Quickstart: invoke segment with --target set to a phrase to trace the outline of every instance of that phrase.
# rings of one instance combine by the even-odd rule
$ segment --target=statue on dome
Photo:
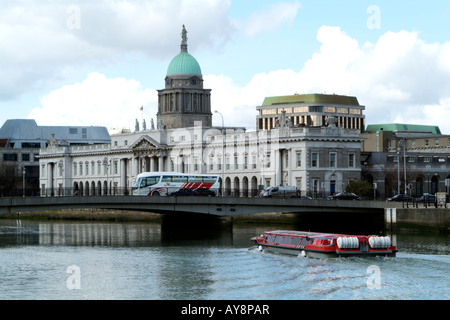
[[[187,45],[187,29],[186,31],[185,26],[183,23],[182,34],[181,32],[182,40],[182,45]]]

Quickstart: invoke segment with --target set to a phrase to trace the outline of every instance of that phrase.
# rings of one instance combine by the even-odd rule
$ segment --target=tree
[[[363,197],[365,196],[369,196],[373,194],[373,190],[372,186],[369,182],[365,181],[357,180],[351,180],[346,187],[345,191],[348,192],[354,193],[358,195]]]

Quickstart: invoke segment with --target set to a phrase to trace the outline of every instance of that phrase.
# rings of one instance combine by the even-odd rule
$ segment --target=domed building
[[[295,186],[304,193],[317,197],[327,194],[343,191],[348,181],[360,179],[361,175],[360,159],[361,133],[364,123],[363,106],[359,105],[356,98],[333,95],[300,95],[276,97],[268,97],[261,106],[256,106],[258,113],[256,131],[248,131],[244,128],[231,126],[212,126],[211,99],[211,90],[203,88],[202,70],[197,60],[188,52],[187,32],[183,25],[180,51],[169,63],[165,77],[165,88],[158,91],[157,124],[150,127],[136,125],[135,131],[111,134],[111,142],[98,145],[66,146],[53,143],[39,153],[41,195],[96,195],[129,194],[139,174],[145,172],[169,172],[216,175],[220,177],[221,190],[225,196],[256,196],[261,188],[272,186]],[[57,133],[55,140],[62,139]]]
[[[158,111],[157,116],[158,128],[165,129],[173,129],[178,128],[193,127],[196,121],[201,121],[203,127],[211,127],[212,118],[211,109],[211,89],[203,89],[203,79],[200,66],[196,59],[188,53],[187,36],[187,32],[183,24],[181,47],[180,53],[173,58],[168,67],[165,82],[165,89],[158,90]]]

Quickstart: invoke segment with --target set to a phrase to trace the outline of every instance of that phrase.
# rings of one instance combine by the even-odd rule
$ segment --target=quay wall
[[[446,208],[385,208],[385,227],[390,229],[399,231],[403,230],[410,231],[437,232],[446,234],[450,233],[450,209]]]

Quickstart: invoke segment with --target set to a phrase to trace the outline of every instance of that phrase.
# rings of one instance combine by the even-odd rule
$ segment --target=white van
[[[289,198],[298,197],[297,187],[281,186],[277,186],[275,187],[270,187],[265,190],[261,192],[260,197],[276,197]]]

